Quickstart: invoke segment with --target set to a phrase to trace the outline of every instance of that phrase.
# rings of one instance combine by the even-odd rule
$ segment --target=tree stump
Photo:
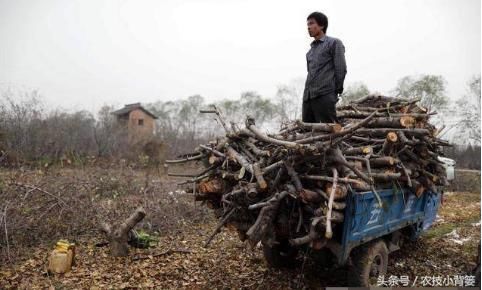
[[[106,235],[109,241],[110,252],[112,256],[120,257],[128,255],[129,249],[128,245],[129,233],[135,226],[138,223],[144,218],[146,214],[143,208],[141,206],[122,223],[115,228],[105,222],[101,224],[101,229]]]

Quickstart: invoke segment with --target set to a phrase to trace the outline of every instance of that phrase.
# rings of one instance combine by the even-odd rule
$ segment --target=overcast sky
[[[0,0],[0,87],[13,86],[38,89],[49,103],[66,108],[81,108],[95,111],[102,105],[177,99],[198,93],[210,100],[238,97],[242,91],[254,90],[268,97],[274,96],[278,85],[306,77],[306,54],[311,40],[307,34],[306,18],[309,13],[318,9],[329,17],[328,35],[341,39],[345,45],[348,71],[344,85],[357,81],[365,82],[371,90],[387,92],[395,86],[398,79],[406,75],[419,74],[441,74],[448,80],[448,94],[455,99],[465,93],[467,80],[474,74],[480,74],[481,50],[480,0],[300,1],[166,1],[111,1],[89,0],[76,1],[30,0]]]

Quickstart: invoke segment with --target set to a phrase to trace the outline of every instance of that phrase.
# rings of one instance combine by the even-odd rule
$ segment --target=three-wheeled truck
[[[335,228],[333,238],[329,240],[323,250],[332,253],[339,265],[346,265],[350,259],[354,273],[349,274],[349,283],[354,286],[364,286],[375,285],[379,276],[387,274],[388,254],[399,249],[404,239],[416,240],[422,232],[428,229],[435,220],[443,192],[428,190],[418,196],[409,189],[398,187],[390,189],[376,190],[382,202],[381,208],[379,201],[374,192],[370,191],[364,192],[358,192],[350,191],[347,198],[343,224]],[[263,253],[269,265],[276,266],[292,262],[298,250],[292,247],[285,241],[280,241],[276,246],[270,247],[263,245]]]

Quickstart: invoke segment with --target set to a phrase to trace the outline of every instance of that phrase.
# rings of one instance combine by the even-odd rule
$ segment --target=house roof
[[[142,103],[134,103],[132,104],[127,104],[122,108],[118,110],[112,112],[112,114],[117,115],[123,115],[127,114],[136,109],[139,109],[143,111],[150,116],[155,119],[159,118],[146,109],[140,104]]]

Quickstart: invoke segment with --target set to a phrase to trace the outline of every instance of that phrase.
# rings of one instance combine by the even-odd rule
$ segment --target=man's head
[[[312,12],[307,18],[307,24],[308,30],[310,37],[320,38],[321,37],[325,34],[328,26],[328,20],[327,16],[320,12]]]

